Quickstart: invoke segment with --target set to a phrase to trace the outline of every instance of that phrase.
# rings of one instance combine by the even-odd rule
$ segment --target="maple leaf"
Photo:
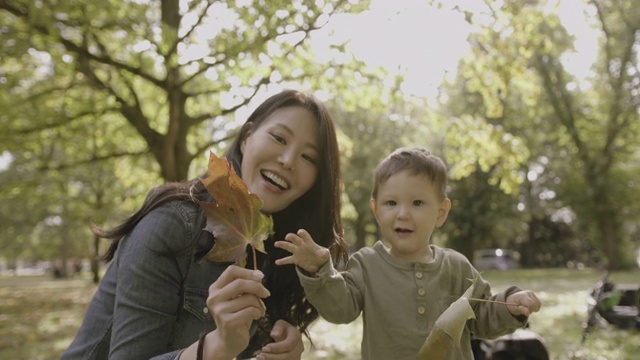
[[[273,231],[273,219],[261,211],[264,202],[255,194],[250,193],[247,186],[236,173],[234,167],[224,158],[219,158],[211,151],[208,165],[209,175],[200,180],[213,198],[214,202],[197,201],[206,214],[207,222],[205,229],[213,234],[216,240],[214,245],[205,257],[209,260],[219,262],[232,262],[242,267],[246,266],[246,245],[251,245],[253,249],[265,253],[264,242]]]
[[[453,347],[460,348],[461,337],[467,320],[475,317],[475,313],[470,305],[469,300],[473,292],[477,279],[475,278],[470,286],[463,295],[448,307],[438,318],[433,328],[417,355],[417,360],[435,360],[444,359],[448,353]]]

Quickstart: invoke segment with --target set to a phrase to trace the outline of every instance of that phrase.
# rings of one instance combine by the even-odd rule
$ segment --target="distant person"
[[[313,242],[313,235],[303,229],[287,235],[286,241],[276,241],[275,246],[289,251],[291,256],[275,261],[277,265],[295,264],[302,284],[309,300],[326,320],[333,323],[348,323],[356,319],[362,311],[364,327],[362,345],[362,359],[398,360],[407,359],[414,360],[439,316],[472,285],[470,279],[478,278],[472,297],[512,303],[508,305],[476,301],[470,301],[477,319],[468,321],[462,336],[461,349],[449,352],[448,359],[472,359],[471,334],[481,338],[491,338],[512,332],[526,324],[530,314],[539,310],[541,303],[533,292],[511,287],[499,294],[492,295],[489,284],[463,255],[453,250],[439,247],[430,243],[432,232],[445,222],[451,207],[446,191],[448,174],[446,167],[441,159],[422,148],[400,148],[382,160],[375,170],[370,205],[386,245],[380,240],[371,247],[361,249],[352,255],[344,271],[336,271],[328,249]]]
[[[262,211],[273,216],[275,234],[265,241],[266,254],[258,257],[259,271],[205,260],[216,240],[205,228],[206,214],[194,200],[214,201],[199,180],[165,184],[151,191],[141,208],[123,223],[108,231],[96,231],[97,235],[114,240],[106,258],[112,261],[88,308],[82,326],[61,359],[103,360],[166,359],[300,359],[304,348],[302,337],[310,323],[318,317],[317,311],[307,300],[293,267],[275,267],[275,260],[289,254],[273,246],[274,240],[300,228],[308,229],[319,244],[330,249],[334,260],[346,259],[348,249],[343,238],[340,216],[340,174],[338,146],[333,120],[324,105],[314,97],[294,90],[287,90],[270,97],[254,110],[227,151],[226,157],[251,191],[264,201]],[[246,262],[253,267],[253,258]]]

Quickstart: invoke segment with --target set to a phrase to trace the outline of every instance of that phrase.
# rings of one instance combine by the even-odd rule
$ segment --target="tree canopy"
[[[1,244],[6,258],[68,258],[95,253],[99,246],[89,231],[90,224],[111,225],[138,207],[150,188],[164,182],[193,178],[205,171],[206,149],[222,152],[238,127],[240,114],[272,88],[292,85],[321,96],[329,106],[338,126],[344,178],[343,211],[348,239],[355,248],[367,245],[379,235],[369,209],[371,172],[381,158],[398,146],[423,145],[443,157],[450,170],[449,194],[454,205],[448,221],[431,241],[455,248],[471,258],[475,249],[486,247],[510,247],[522,251],[524,266],[562,266],[571,261],[614,268],[631,265],[631,250],[640,247],[640,199],[637,174],[640,169],[640,73],[639,58],[640,10],[631,0],[588,0],[586,18],[598,31],[599,52],[589,78],[579,79],[566,69],[566,57],[574,51],[574,40],[555,11],[559,2],[530,0],[486,1],[472,9],[468,2],[428,1],[424,5],[454,8],[472,27],[469,53],[459,62],[455,78],[443,84],[437,102],[407,96],[400,91],[403,78],[383,69],[372,69],[349,53],[346,44],[329,44],[321,62],[310,44],[313,35],[336,16],[354,16],[367,9],[369,1],[158,1],[109,0],[104,2],[0,0],[0,153],[11,162],[0,174],[0,198],[6,206],[0,208]]]

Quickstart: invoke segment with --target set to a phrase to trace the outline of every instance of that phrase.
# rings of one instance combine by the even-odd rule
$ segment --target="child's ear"
[[[452,205],[450,199],[446,198],[441,202],[440,206],[436,226],[439,227],[443,225],[447,218]]]
[[[378,217],[376,205],[376,202],[374,198],[371,198],[369,203],[370,207],[371,210],[377,222]]]

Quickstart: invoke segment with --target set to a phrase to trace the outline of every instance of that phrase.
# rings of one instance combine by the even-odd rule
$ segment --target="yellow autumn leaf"
[[[440,315],[435,324],[417,355],[417,360],[436,360],[445,359],[446,355],[455,347],[459,350],[462,333],[466,324],[467,320],[475,318],[475,314],[468,300],[472,295],[477,278],[472,280],[472,283],[462,296],[454,302]]]
[[[212,233],[216,239],[213,247],[206,256],[208,260],[220,262],[232,262],[242,267],[246,266],[246,246],[251,245],[254,249],[264,253],[264,242],[273,231],[273,219],[261,211],[263,204],[262,200],[255,194],[250,193],[247,186],[236,173],[234,168],[226,159],[217,157],[214,153],[210,153],[208,168],[209,172],[201,181],[213,198],[214,202],[197,201],[207,216],[206,230]]]

